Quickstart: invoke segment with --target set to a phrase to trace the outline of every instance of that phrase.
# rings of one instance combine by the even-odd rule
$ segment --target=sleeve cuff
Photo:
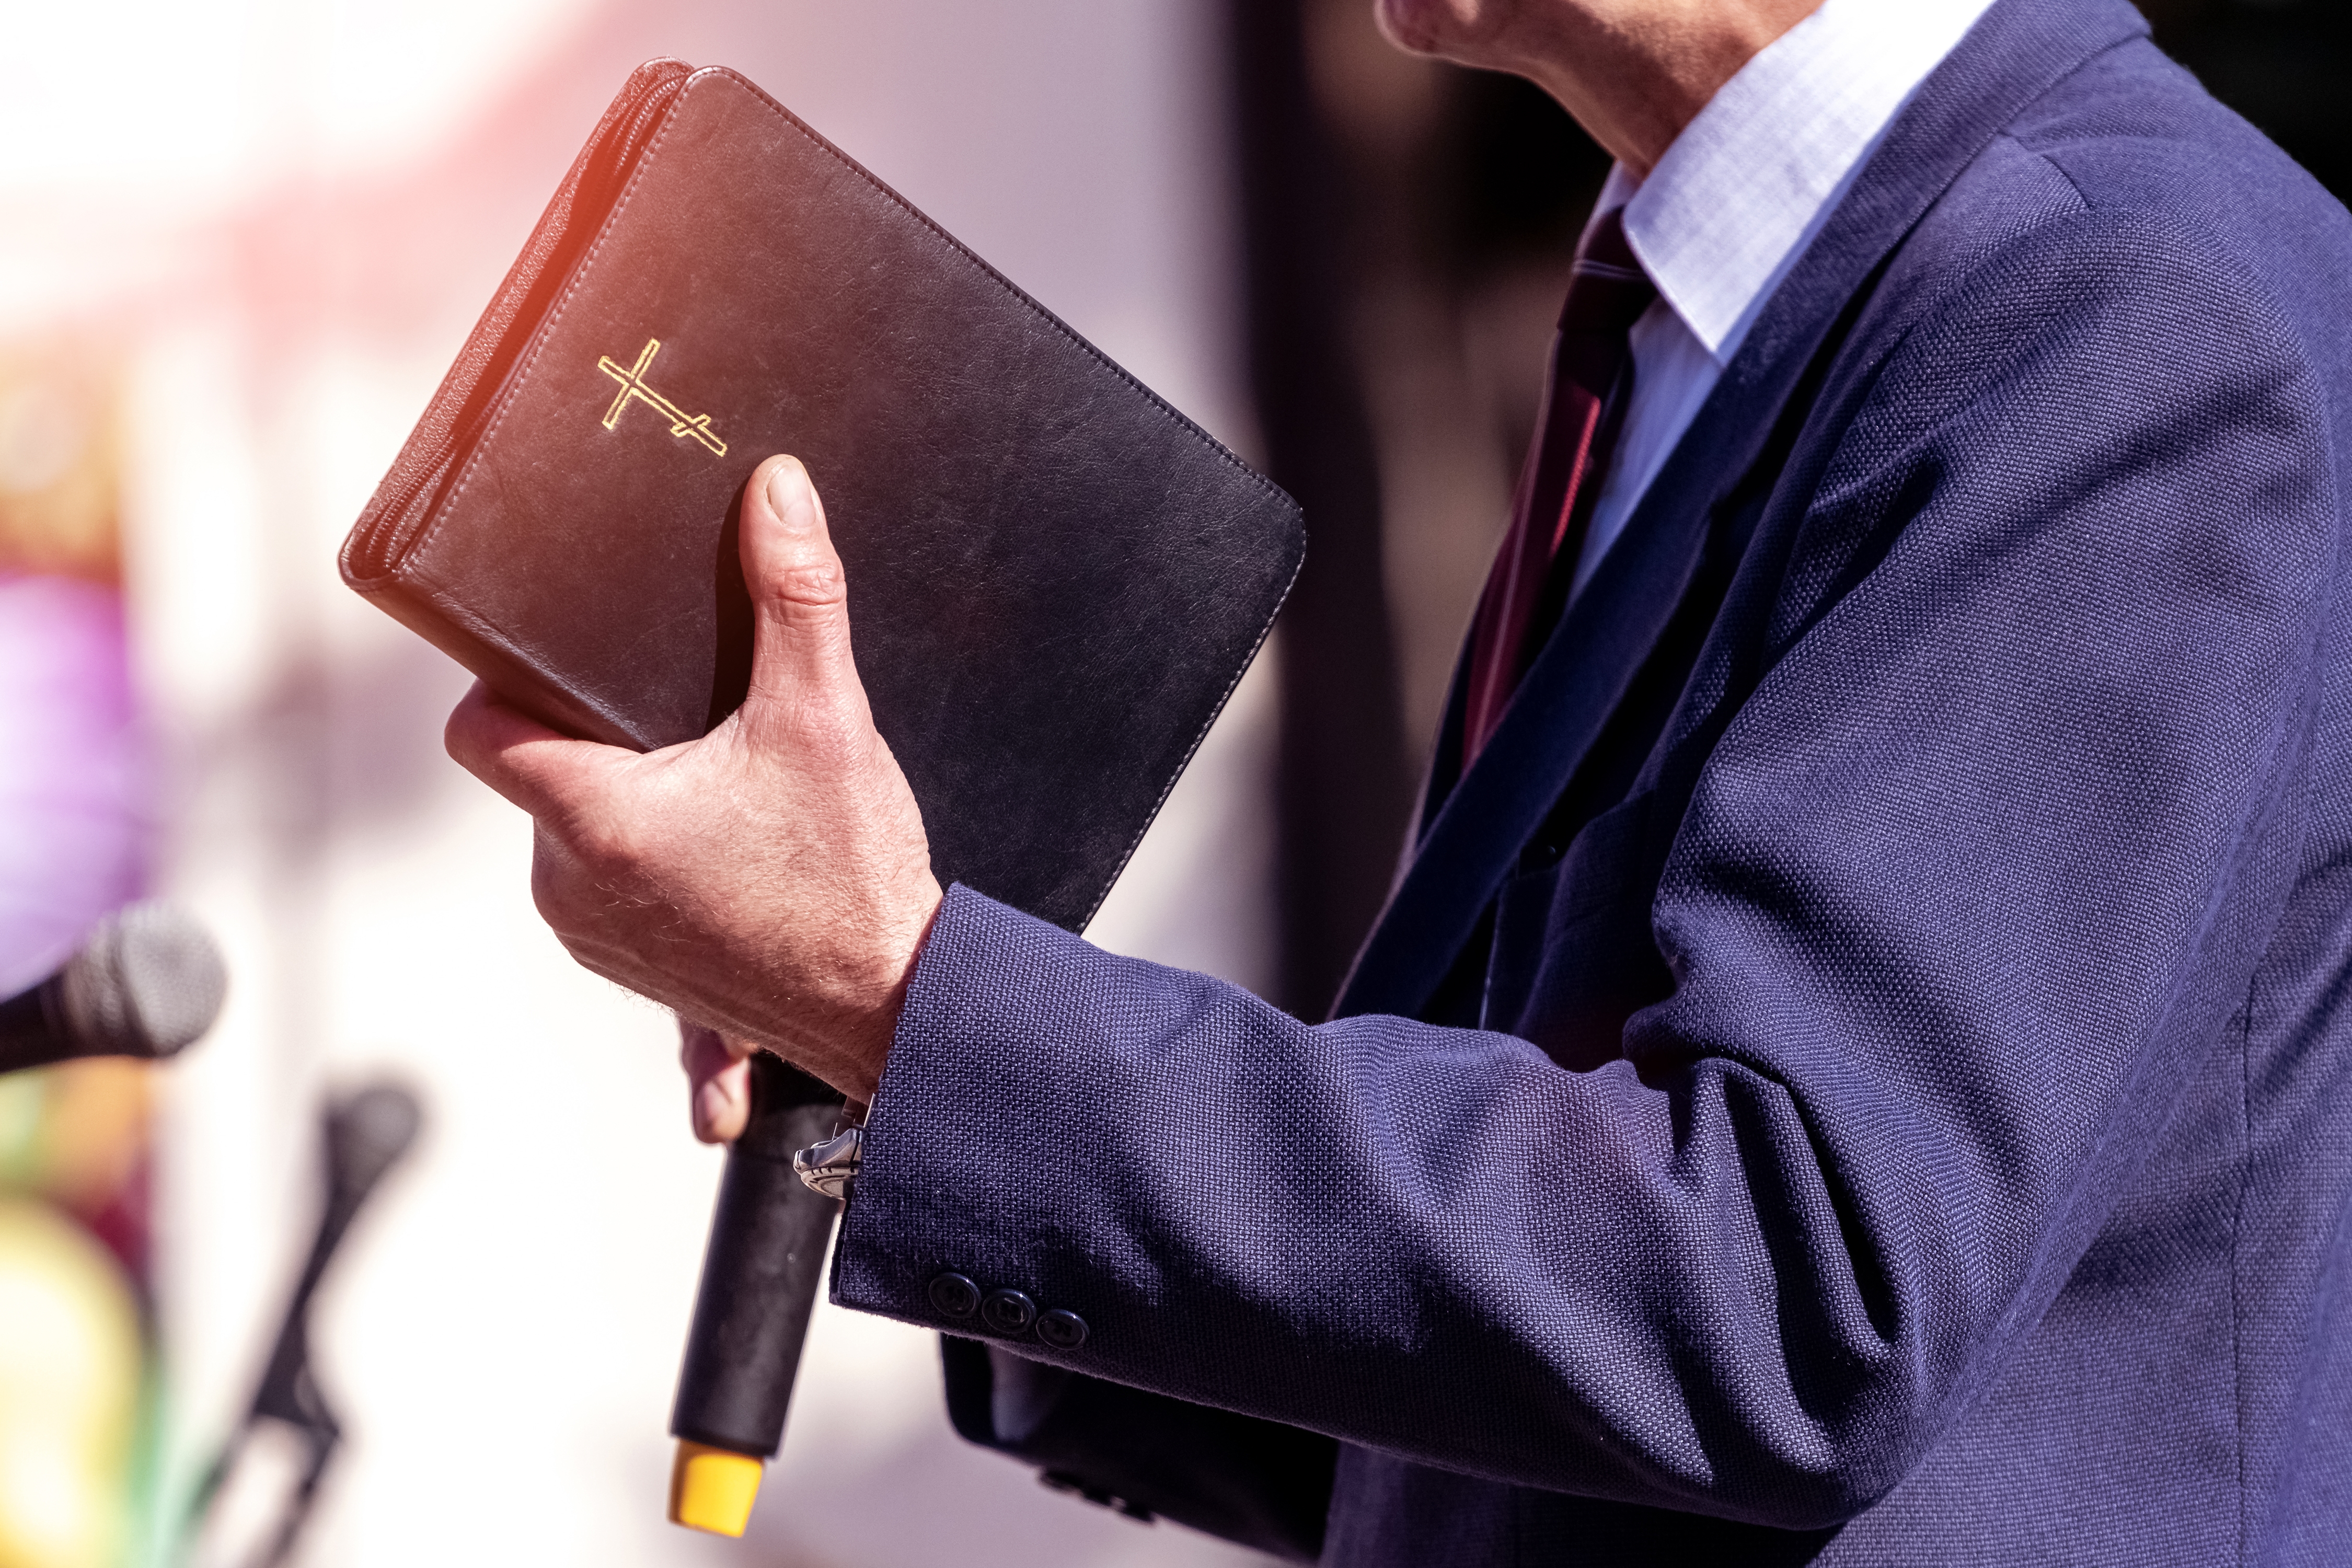
[[[1019,1347],[1024,1354],[1082,1365],[1099,1315],[1061,1300],[1037,1267],[1041,1239],[1051,1251],[1055,1220],[1049,1194],[1074,1152],[1042,1138],[1058,1102],[1083,1091],[1083,1041],[1034,1014],[1039,999],[1080,989],[1059,973],[1103,956],[1066,932],[1024,915],[959,884],[950,888],[919,963],[866,1129],[863,1158],[835,1252],[832,1298],[839,1304],[963,1335],[979,1335]],[[1042,1041],[1062,1042],[1064,1051],[1040,1050]]]

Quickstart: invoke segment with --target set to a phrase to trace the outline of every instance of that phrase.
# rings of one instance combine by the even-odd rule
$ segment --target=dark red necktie
[[[1547,628],[1564,603],[1595,500],[1603,483],[1632,377],[1630,330],[1658,295],[1626,241],[1621,208],[1596,223],[1579,251],[1559,324],[1537,437],[1523,465],[1508,530],[1483,593],[1473,626],[1462,764],[1465,770],[1491,735]]]

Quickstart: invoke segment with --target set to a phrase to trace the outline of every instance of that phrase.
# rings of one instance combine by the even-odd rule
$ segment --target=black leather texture
[[[749,610],[736,558],[735,512],[749,473],[768,454],[793,452],[813,474],[847,571],[856,660],[875,712],[923,808],[937,872],[1073,931],[1087,921],[1262,639],[1300,563],[1304,534],[1296,504],[800,121],[734,72],[656,62],[631,79],[509,280],[446,388],[343,550],[345,580],[529,710],[566,731],[646,750],[694,738],[733,710],[748,678]]]

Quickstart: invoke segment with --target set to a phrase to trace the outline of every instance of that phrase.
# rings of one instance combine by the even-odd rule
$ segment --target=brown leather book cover
[[[1258,645],[1298,567],[1304,537],[1296,504],[797,119],[734,72],[658,59],[635,72],[593,136],[341,552],[346,582],[547,723],[582,736],[646,750],[698,737],[738,705],[748,676],[750,622],[732,520],[749,472],[770,453],[794,453],[811,470],[848,574],[856,660],[875,712],[924,810],[937,871],[1075,931],[1089,918]]]

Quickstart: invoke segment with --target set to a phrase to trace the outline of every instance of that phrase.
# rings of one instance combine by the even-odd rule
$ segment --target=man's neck
[[[1526,77],[1550,92],[1608,152],[1635,174],[1645,174],[1720,88],[1758,54],[1818,9],[1824,0],[1439,0],[1456,26],[1423,31],[1397,25],[1406,4],[1381,8],[1402,44],[1476,67],[1506,70]]]

